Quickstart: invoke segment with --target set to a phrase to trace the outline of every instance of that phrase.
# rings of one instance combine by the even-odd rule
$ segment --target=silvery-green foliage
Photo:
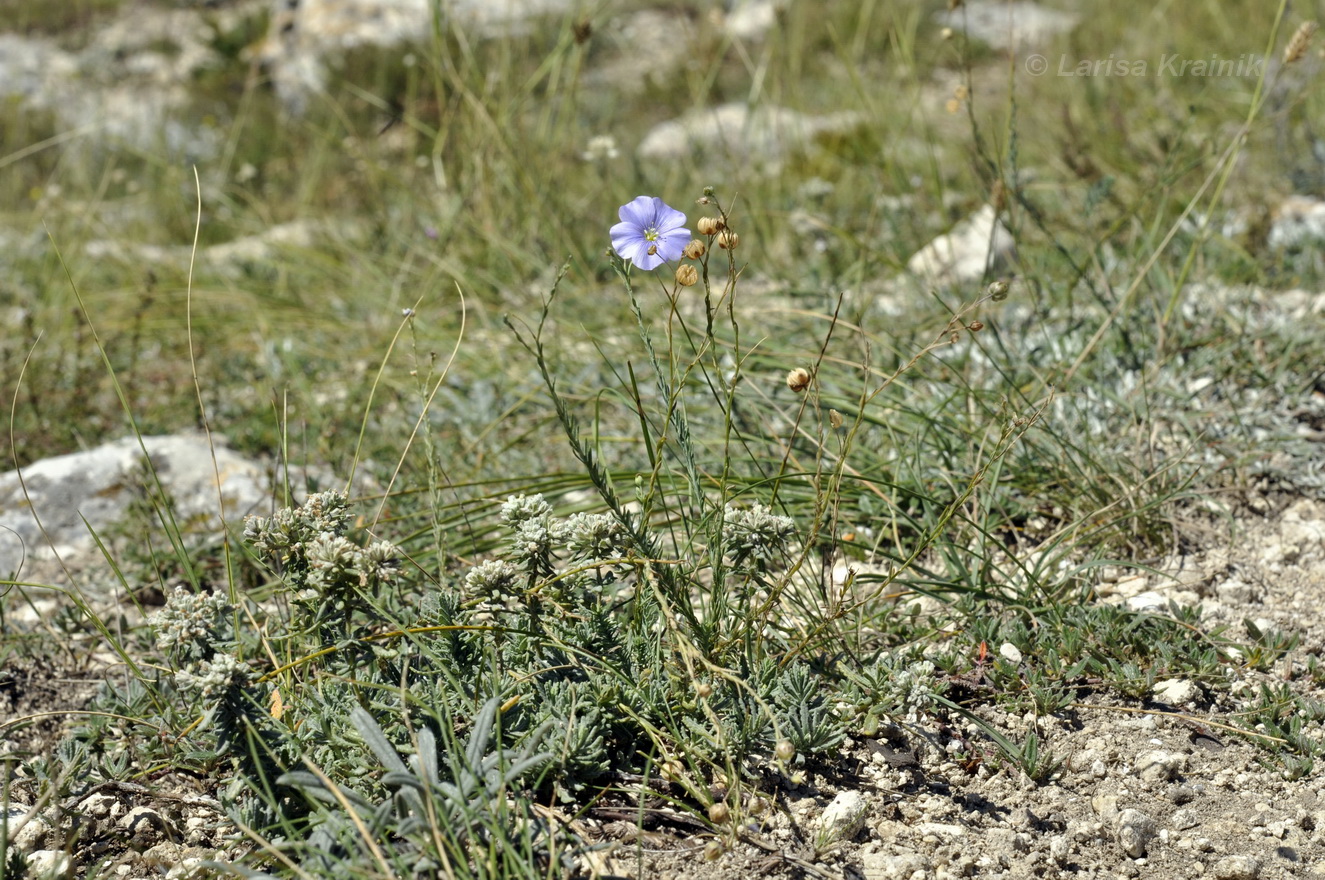
[[[786,552],[788,543],[795,533],[794,522],[788,517],[774,514],[763,504],[757,502],[748,508],[741,508],[729,503],[724,512],[722,532],[725,553],[737,568],[750,567],[763,572],[776,559]]]
[[[231,654],[217,654],[210,660],[204,660],[174,674],[179,689],[198,692],[205,703],[216,703],[237,691],[241,691],[252,683],[255,677],[250,667]]]
[[[157,647],[176,663],[186,664],[209,658],[218,650],[224,650],[234,639],[232,620],[233,608],[222,594],[195,593],[180,585],[171,593],[164,608],[148,621],[157,629]]]
[[[927,659],[916,659],[913,654],[882,655],[870,665],[855,670],[845,667],[840,670],[849,683],[843,696],[863,711],[878,708],[885,714],[900,717],[911,716],[928,711],[947,689],[946,681],[939,673],[934,663]]]
[[[826,753],[840,745],[846,735],[845,725],[827,701],[826,696],[829,692],[823,680],[802,664],[788,665],[773,688],[772,700],[782,726],[781,735],[791,741],[798,755],[818,755]]]
[[[510,559],[533,578],[547,577],[556,570],[555,556],[563,547],[565,539],[564,523],[553,517],[551,508],[542,495],[510,496],[501,509],[501,520],[512,532],[510,547]]]
[[[575,513],[567,519],[565,529],[567,536],[567,551],[572,561],[586,562],[627,558],[632,551],[632,541],[628,532],[617,518],[609,514]],[[610,578],[629,571],[633,568],[627,562],[605,567]]]
[[[346,535],[351,519],[346,496],[336,490],[313,494],[300,507],[281,509],[271,517],[252,516],[246,520],[244,536],[255,550],[267,557],[281,575],[303,615],[319,626],[329,624],[343,633],[349,633],[353,616],[370,608],[365,595],[374,595],[381,587],[398,581],[400,551],[388,541],[377,541],[361,547]]]
[[[470,598],[478,601],[478,611],[486,612],[497,611],[516,611],[529,578],[518,566],[504,560],[487,560],[476,565],[467,572],[464,581],[465,594]]]
[[[501,700],[495,697],[485,702],[473,721],[466,744],[443,748],[431,727],[423,726],[417,730],[417,748],[404,757],[369,711],[358,705],[349,712],[349,721],[382,769],[379,781],[391,794],[377,802],[343,785],[331,790],[324,779],[306,770],[282,774],[277,783],[300,790],[313,800],[319,813],[318,830],[306,841],[316,850],[363,848],[367,845],[361,838],[337,832],[345,828],[344,803],[356,812],[376,841],[392,845],[393,861],[402,859],[415,867],[464,864],[476,850],[471,841],[484,839],[495,829],[508,830],[513,819],[520,819],[523,833],[541,831],[524,806],[508,806],[506,796],[516,784],[548,763],[552,755],[540,749],[548,727],[529,732],[517,750],[505,750],[497,724]]]
[[[512,529],[516,529],[525,522],[534,521],[546,521],[550,519],[553,511],[550,505],[540,493],[528,496],[522,494],[509,496],[500,509],[500,518],[503,523]]]
[[[245,519],[244,537],[257,552],[299,569],[306,556],[308,542],[323,534],[343,534],[352,518],[348,508],[348,499],[344,493],[332,490],[313,494],[298,508],[281,508],[272,517],[252,516]]]
[[[612,764],[607,745],[609,723],[603,704],[609,695],[602,692],[595,682],[558,680],[541,681],[535,685],[536,708],[531,714],[535,732],[543,730],[550,731],[545,741],[550,750],[553,781],[560,799],[568,802],[574,800],[575,794],[583,790],[587,782],[609,771]]]

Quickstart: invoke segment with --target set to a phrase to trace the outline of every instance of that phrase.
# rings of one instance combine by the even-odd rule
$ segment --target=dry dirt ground
[[[693,814],[670,810],[662,799],[640,805],[605,801],[567,822],[599,846],[583,863],[586,872],[607,876],[727,880],[739,877],[829,877],[913,880],[955,877],[1325,878],[1325,775],[1318,767],[1293,780],[1263,747],[1225,727],[1267,686],[1289,686],[1320,701],[1325,690],[1306,675],[1306,657],[1325,648],[1325,503],[1299,499],[1264,500],[1226,529],[1207,532],[1205,548],[1155,567],[1165,575],[1124,574],[1101,590],[1100,600],[1158,609],[1170,599],[1204,607],[1204,623],[1242,637],[1246,621],[1300,635],[1302,643],[1267,674],[1228,667],[1226,689],[1175,680],[1147,704],[1097,696],[1053,717],[1012,717],[990,708],[986,720],[1020,737],[1033,725],[1062,768],[1049,783],[1035,784],[999,761],[976,727],[946,726],[927,718],[846,745],[840,762],[807,767],[802,783],[772,782],[717,835]],[[111,877],[182,877],[198,859],[225,858],[247,849],[201,780],[173,776],[97,787],[68,802],[60,819],[48,808],[16,835],[36,865],[62,866],[68,852],[75,875],[96,864]],[[96,672],[13,662],[0,675],[0,720],[79,707],[95,687]],[[5,751],[52,742],[64,721],[54,713],[32,726],[6,732]],[[957,746],[979,753],[983,742],[986,760],[956,760]]]

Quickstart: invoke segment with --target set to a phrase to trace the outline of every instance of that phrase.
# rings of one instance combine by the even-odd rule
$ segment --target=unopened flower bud
[[[796,368],[789,371],[786,380],[787,386],[793,391],[799,393],[804,391],[809,387],[811,380],[811,374],[803,368]]]
[[[709,821],[716,825],[726,824],[730,819],[730,811],[726,803],[719,801],[711,805],[708,811]]]
[[[726,227],[721,218],[705,216],[698,219],[696,223],[696,229],[701,235],[712,236],[723,230]]]
[[[791,760],[795,757],[795,749],[790,740],[784,739],[776,743],[775,752],[777,759],[783,762],[787,762]]]
[[[708,843],[705,847],[703,853],[703,857],[705,861],[712,862],[720,858],[724,852],[724,847],[722,843],[715,840]]]
[[[840,412],[832,408],[829,412],[829,420],[830,426],[834,429],[838,429],[842,427],[844,423],[844,417]]]
[[[688,264],[680,264],[676,269],[675,274],[675,278],[678,284],[684,287],[694,286],[699,279],[699,273],[695,266]]]
[[[996,302],[1001,302],[1007,298],[1009,290],[1009,285],[1007,281],[1003,280],[997,280],[988,285],[987,292],[991,299]]]
[[[651,244],[648,249],[647,253],[652,256],[657,254],[658,249],[656,244]]]
[[[693,260],[697,260],[703,257],[707,250],[705,243],[698,239],[694,239],[683,249],[683,255],[687,258]]]
[[[968,329],[972,332],[977,332],[981,331],[984,327],[983,323],[979,321],[973,321],[968,325]]]
[[[716,240],[719,247],[728,250],[733,250],[739,246],[740,238],[737,233],[727,230],[723,230],[718,235]]]

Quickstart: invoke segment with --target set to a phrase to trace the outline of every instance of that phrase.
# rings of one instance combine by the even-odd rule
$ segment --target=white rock
[[[997,216],[992,206],[986,205],[956,225],[949,233],[937,237],[914,254],[906,264],[910,272],[930,283],[941,286],[952,286],[980,281],[987,271],[995,271],[1006,266],[1015,255],[1015,243],[1010,233]]]
[[[1156,683],[1153,688],[1153,692],[1158,700],[1168,704],[1177,706],[1193,704],[1202,698],[1202,693],[1198,685],[1187,679],[1168,679]]]
[[[679,118],[661,123],[648,132],[636,150],[641,159],[674,161],[693,157],[698,153],[722,156],[771,168],[788,155],[808,147],[819,134],[848,131],[861,123],[860,115],[848,112],[815,116],[780,107],[766,104],[753,108],[741,101],[716,107],[691,110]]]
[[[1023,659],[1022,652],[1013,644],[1006,642],[999,646],[999,654],[1010,663],[1015,664],[1020,664]]]
[[[133,497],[142,469],[143,453],[136,438],[127,438],[86,451],[36,461],[21,470],[27,496],[15,470],[0,476],[0,530],[22,539],[30,556],[50,550],[33,515],[39,516],[46,534],[61,555],[75,555],[94,546],[89,529],[104,533],[120,520]],[[174,435],[142,438],[165,491],[174,501],[175,520],[188,530],[196,526],[210,536],[220,533],[216,515],[220,498],[225,500],[227,519],[236,524],[243,515],[270,505],[270,482],[266,469],[217,443],[215,464],[204,436]],[[10,557],[11,543],[0,544],[0,571],[15,569],[20,558]],[[215,477],[219,469],[220,491]]]
[[[958,30],[965,28],[968,35],[999,49],[1014,49],[1041,45],[1057,34],[1069,31],[1077,24],[1078,15],[1047,8],[1026,0],[1012,0],[1006,3],[999,0],[971,0],[959,8],[939,13],[936,19],[940,25]]]
[[[865,880],[922,880],[932,876],[932,867],[928,857],[915,853],[892,854],[886,853],[866,853],[861,856],[862,872]]]
[[[1145,592],[1149,582],[1149,578],[1140,574],[1122,578],[1114,584],[1111,592],[1125,599],[1133,597]]]
[[[34,815],[23,822],[30,808],[20,804],[11,803],[3,820],[3,824],[7,827],[10,843],[18,850],[29,853],[39,849],[45,844],[50,827],[49,823],[39,815]]]
[[[1146,591],[1127,599],[1126,605],[1130,610],[1142,613],[1160,613],[1168,609],[1169,599],[1156,591]]]
[[[1181,831],[1196,827],[1199,823],[1199,819],[1193,811],[1188,809],[1179,809],[1172,814],[1169,820],[1170,826],[1175,830]]]
[[[272,16],[269,35],[254,54],[269,70],[276,92],[292,112],[303,112],[311,96],[325,89],[329,64],[334,65],[346,50],[364,46],[390,47],[410,42],[424,42],[432,30],[435,12],[441,16],[443,29],[454,28],[471,37],[498,37],[527,31],[536,18],[563,14],[574,6],[572,0],[346,0],[303,0],[278,4],[280,10]]]
[[[1125,853],[1132,858],[1140,858],[1146,856],[1147,846],[1157,833],[1157,825],[1151,817],[1137,809],[1127,809],[1118,814],[1116,825],[1116,840]]]
[[[1272,248],[1285,248],[1325,241],[1325,201],[1310,196],[1290,195],[1272,214],[1272,222],[1266,243]]]
[[[201,816],[190,816],[185,821],[185,843],[192,845],[200,844],[209,838],[213,822]]]
[[[723,30],[732,38],[742,40],[759,39],[777,24],[777,14],[779,9],[787,5],[788,0],[742,0],[723,18]]]
[[[1091,798],[1091,805],[1096,815],[1102,819],[1109,820],[1119,814],[1118,799],[1117,795],[1102,794],[1098,794]]]
[[[1284,543],[1301,553],[1307,547],[1318,546],[1325,542],[1325,523],[1320,520],[1308,520],[1304,521],[1286,521],[1281,524],[1280,529],[1281,538]]]
[[[1072,848],[1071,843],[1066,836],[1058,835],[1051,838],[1049,842],[1049,852],[1051,859],[1060,865],[1066,863],[1070,857]]]
[[[818,820],[819,842],[823,845],[849,840],[857,834],[863,826],[868,808],[868,802],[857,790],[840,792],[824,809]]]
[[[68,874],[69,868],[69,855],[61,851],[49,850],[39,850],[28,854],[27,859],[29,876],[33,878],[51,878],[62,877]]]
[[[935,822],[921,822],[913,826],[911,830],[922,837],[933,836],[945,839],[952,839],[964,837],[966,833],[966,828],[959,825]]]
[[[1254,880],[1258,877],[1261,865],[1258,860],[1252,856],[1242,855],[1233,855],[1221,859],[1214,864],[1212,874],[1216,880]]]
[[[113,796],[102,792],[97,792],[87,797],[79,803],[78,809],[90,817],[97,819],[107,819],[119,815],[121,806],[119,800]]]
[[[1134,770],[1141,779],[1153,784],[1165,782],[1174,778],[1182,768],[1185,763],[1184,756],[1174,754],[1160,750],[1156,750],[1140,754],[1134,763]]]
[[[1234,577],[1223,582],[1215,587],[1215,592],[1220,601],[1231,604],[1249,604],[1260,601],[1261,590],[1253,585],[1248,583],[1240,578]]]
[[[166,819],[155,809],[145,806],[137,806],[121,817],[117,824],[130,834],[136,844],[141,845],[145,843],[158,841],[163,837],[175,837],[174,830]]]

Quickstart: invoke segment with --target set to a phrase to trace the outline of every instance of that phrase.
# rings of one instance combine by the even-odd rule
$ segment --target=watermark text
[[[1187,56],[1177,53],[1162,54],[1154,58],[1131,58],[1111,53],[1107,57],[1079,58],[1064,54],[1054,60],[1038,54],[1029,55],[1024,61],[1024,68],[1028,74],[1037,77],[1050,74],[1061,77],[1143,77],[1166,78],[1197,77],[1243,77],[1258,78],[1265,73],[1266,56],[1254,53],[1244,53],[1234,57],[1222,56],[1217,53],[1207,56]]]

